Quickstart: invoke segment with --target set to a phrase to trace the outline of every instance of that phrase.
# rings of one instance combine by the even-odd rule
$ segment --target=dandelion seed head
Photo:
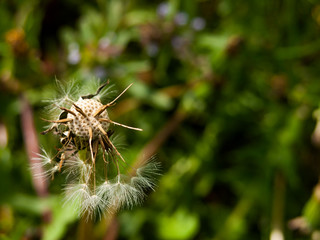
[[[76,83],[76,81],[69,81],[67,85],[67,83],[62,83],[61,81],[57,80],[56,79],[57,94],[53,99],[45,100],[43,101],[50,103],[45,109],[46,114],[51,115],[54,119],[58,119],[61,112],[60,107],[69,107],[75,100],[79,98],[79,88]]]
[[[141,188],[137,188],[131,185],[128,180],[130,180],[128,176],[121,175],[109,181],[106,181],[97,188],[97,195],[104,199],[107,199],[110,206],[117,208],[131,208],[135,205],[139,204],[144,200],[145,195]]]
[[[61,106],[66,103],[68,104],[78,97],[79,88],[77,85],[75,80],[71,81],[70,81],[67,83],[62,83],[61,81],[57,80],[56,81],[56,85],[58,89],[58,99],[60,98],[62,103],[57,105]]]
[[[39,163],[43,166],[48,165],[46,164],[51,164],[52,160],[52,158],[48,152],[43,148],[41,148],[41,152],[43,153],[36,153],[37,157],[33,158],[33,163]]]
[[[97,89],[99,89],[103,83],[104,85],[105,83],[105,81],[95,80],[97,81],[89,80],[87,81],[85,81],[79,95],[82,96],[89,95],[97,92]],[[117,92],[113,89],[115,85],[111,84],[107,84],[101,89],[100,89],[99,93],[93,96],[92,99],[95,99],[100,102],[110,100],[110,98],[114,96],[116,93]],[[105,78],[103,77],[99,76],[102,78]]]
[[[97,195],[101,197],[102,198],[107,198],[109,193],[110,193],[110,189],[112,188],[112,184],[109,183],[109,181],[105,181],[105,182],[98,186],[96,192],[97,190]]]
[[[116,93],[116,91],[111,89],[115,86],[114,85],[110,85],[110,86],[103,88],[95,98],[100,100],[101,101],[105,99],[108,99],[109,98]]]
[[[143,201],[144,195],[145,197],[144,192],[137,188],[127,183],[116,182],[116,183],[111,184],[111,186],[109,189],[108,198],[109,196],[110,205],[114,206],[118,208],[124,207],[131,208],[135,205],[139,204]]]
[[[50,101],[51,105],[51,112],[55,113],[54,119],[46,120],[52,123],[47,130],[42,133],[45,134],[52,131],[60,137],[60,141],[63,146],[59,147],[58,153],[53,158],[44,150],[34,158],[35,168],[43,167],[46,171],[38,171],[34,170],[33,173],[40,172],[46,177],[53,177],[56,172],[63,171],[66,175],[66,180],[68,183],[65,188],[65,203],[72,204],[79,211],[80,216],[90,218],[98,215],[100,217],[106,209],[119,209],[125,207],[129,208],[141,203],[146,195],[145,190],[155,188],[155,176],[157,173],[157,164],[153,163],[149,163],[145,166],[138,169],[133,177],[121,174],[127,166],[125,160],[117,149],[120,148],[118,143],[119,138],[115,137],[114,132],[109,130],[109,125],[112,124],[135,130],[141,131],[141,129],[129,126],[110,120],[106,109],[111,106],[130,88],[131,84],[109,103],[103,105],[101,98],[110,95],[110,87],[105,83],[92,90],[92,92],[88,92],[93,84],[87,81],[81,90],[76,86],[74,81],[69,85],[64,86],[61,82],[57,81],[57,85],[60,93],[59,97]],[[100,179],[109,179],[99,186]],[[115,176],[112,180],[109,176]],[[109,168],[112,163],[114,167]]]
[[[80,215],[83,216],[87,215],[87,218],[91,218],[97,215],[98,215],[99,219],[104,212],[108,205],[108,201],[104,199],[97,195],[92,195],[90,196],[82,202],[80,210]]]
[[[132,177],[131,180],[131,184],[137,188],[154,190],[156,186],[156,177],[160,175],[161,175],[161,173],[160,164],[154,161],[152,161],[148,163],[141,167],[136,170],[136,176]]]
[[[147,176],[154,177],[156,175],[161,175],[161,164],[155,161],[151,160],[151,161],[137,169],[137,175],[140,176]]]
[[[71,111],[75,112],[75,116],[68,112],[67,118],[74,120],[68,123],[70,130],[77,136],[89,139],[90,135],[89,134],[89,130],[91,127],[94,139],[101,133],[98,126],[102,126],[103,129],[107,130],[110,124],[106,122],[99,122],[97,118],[92,115],[100,108],[104,105],[98,101],[93,99],[80,99],[74,104],[77,106],[85,113],[86,117],[76,110],[75,106],[71,106]],[[106,110],[100,114],[101,118],[109,119],[107,111]]]
[[[127,148],[127,146],[124,142],[125,140],[123,135],[119,134],[115,135],[112,135],[110,138],[110,140],[113,144],[118,150],[122,150]]]
[[[45,171],[37,173],[35,175],[36,178],[43,178],[48,179],[53,178],[54,174],[59,171],[59,165],[56,163],[52,163],[54,164],[46,165],[45,170]]]
[[[45,151],[45,149],[41,148],[42,153],[36,153],[37,157],[34,157],[32,160],[32,164],[31,169],[34,173],[34,176],[40,179],[43,178],[47,179],[52,177],[59,169],[58,163],[51,157],[49,153]],[[43,171],[39,171],[42,167]]]
[[[64,172],[68,173],[67,174],[67,179],[84,179],[85,182],[89,181],[90,175],[92,170],[92,166],[89,164],[83,161],[76,155],[67,159],[64,165]]]
[[[76,183],[74,184],[68,184],[64,190],[65,192],[66,197],[65,198],[65,203],[69,203],[73,205],[77,208],[82,208],[82,206],[83,202],[90,198],[90,189],[87,183]]]

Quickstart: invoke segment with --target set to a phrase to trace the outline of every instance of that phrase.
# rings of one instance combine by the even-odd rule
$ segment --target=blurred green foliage
[[[263,0],[234,1],[228,0],[174,0],[166,2],[137,0],[57,1],[16,0],[0,2],[0,103],[0,239],[80,239],[84,231],[93,239],[102,239],[113,230],[119,239],[273,239],[319,239],[320,221],[319,167],[320,127],[319,103],[320,99],[320,40],[320,5],[319,1]],[[45,125],[40,118],[44,113],[45,100],[55,97],[55,78],[69,84],[72,78],[84,82],[110,79],[114,90],[120,91],[133,82],[133,86],[111,111],[112,119],[145,129],[142,133],[134,133],[118,128],[114,129],[123,136],[127,148],[121,151],[132,165],[138,154],[156,153],[164,169],[156,191],[151,193],[144,204],[131,210],[121,210],[116,218],[117,225],[107,224],[108,216],[89,227],[67,206],[62,206],[63,177],[57,176],[50,184],[48,197],[39,197],[32,184],[22,125],[22,95],[26,97],[32,106],[36,130],[40,133]],[[58,140],[53,136],[38,135],[41,146],[58,146]],[[52,217],[43,216],[49,211]]]

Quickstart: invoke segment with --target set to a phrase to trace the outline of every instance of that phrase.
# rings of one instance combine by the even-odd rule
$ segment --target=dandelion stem
[[[87,160],[87,152],[88,152],[87,148],[85,148],[83,149],[78,151],[78,156],[81,161],[85,164]],[[81,179],[79,179],[80,182],[88,184],[88,183],[90,179],[92,168],[90,168],[88,174],[81,174]]]
[[[96,175],[95,162],[93,162],[93,180],[94,184],[93,189],[94,187],[93,192],[95,196],[96,193]]]
[[[106,148],[104,143],[103,142],[101,135],[99,135],[99,141],[102,147],[103,160],[104,160],[105,164],[104,166],[105,170],[106,182],[108,179],[108,167],[107,169],[108,162],[106,161],[105,154]]]
[[[117,171],[117,180],[119,184],[120,182],[120,169],[118,161],[117,162],[115,158],[114,160],[112,153],[111,155],[111,158],[115,165],[116,165]]]

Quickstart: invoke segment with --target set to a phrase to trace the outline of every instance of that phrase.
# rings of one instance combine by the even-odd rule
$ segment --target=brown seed
[[[94,117],[92,113],[97,111],[102,105],[99,101],[92,99],[80,99],[72,106],[70,110],[74,112],[77,115],[75,116],[69,113],[67,117],[75,120],[72,122],[70,122],[69,127],[73,134],[77,136],[82,137],[89,139],[89,128],[92,128],[93,139],[97,138],[101,132],[99,131],[98,124],[107,132],[110,123],[104,122],[102,123],[98,121],[98,119]],[[99,115],[104,118],[109,119],[107,111],[106,110]]]

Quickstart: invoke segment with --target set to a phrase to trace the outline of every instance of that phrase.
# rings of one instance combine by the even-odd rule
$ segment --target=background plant
[[[0,2],[0,32],[3,37],[0,43],[1,115],[0,185],[1,189],[0,232],[7,239],[22,238],[33,239],[42,234],[45,239],[72,239],[89,234],[97,239],[112,235],[128,239],[266,239],[280,234],[289,239],[316,239],[319,227],[318,211],[319,141],[318,113],[319,101],[319,4],[315,1],[219,1],[174,1],[166,2],[134,1],[48,1],[41,2],[29,0],[23,3],[18,1]],[[36,136],[44,147],[57,145],[54,137],[44,138],[37,133],[43,131],[44,123],[40,120],[45,103],[40,101],[54,96],[54,78],[69,82],[74,78],[85,83],[94,79],[111,79],[117,90],[123,89],[133,81],[134,85],[112,110],[111,119],[145,129],[140,135],[122,132],[127,146],[124,156],[134,166],[142,156],[151,156],[156,153],[163,166],[163,174],[156,192],[152,193],[144,205],[128,211],[122,211],[109,222],[107,218],[91,225],[80,221],[70,208],[61,208],[60,189],[63,179],[58,177],[49,186],[41,185],[29,175],[28,158],[37,147]]]

